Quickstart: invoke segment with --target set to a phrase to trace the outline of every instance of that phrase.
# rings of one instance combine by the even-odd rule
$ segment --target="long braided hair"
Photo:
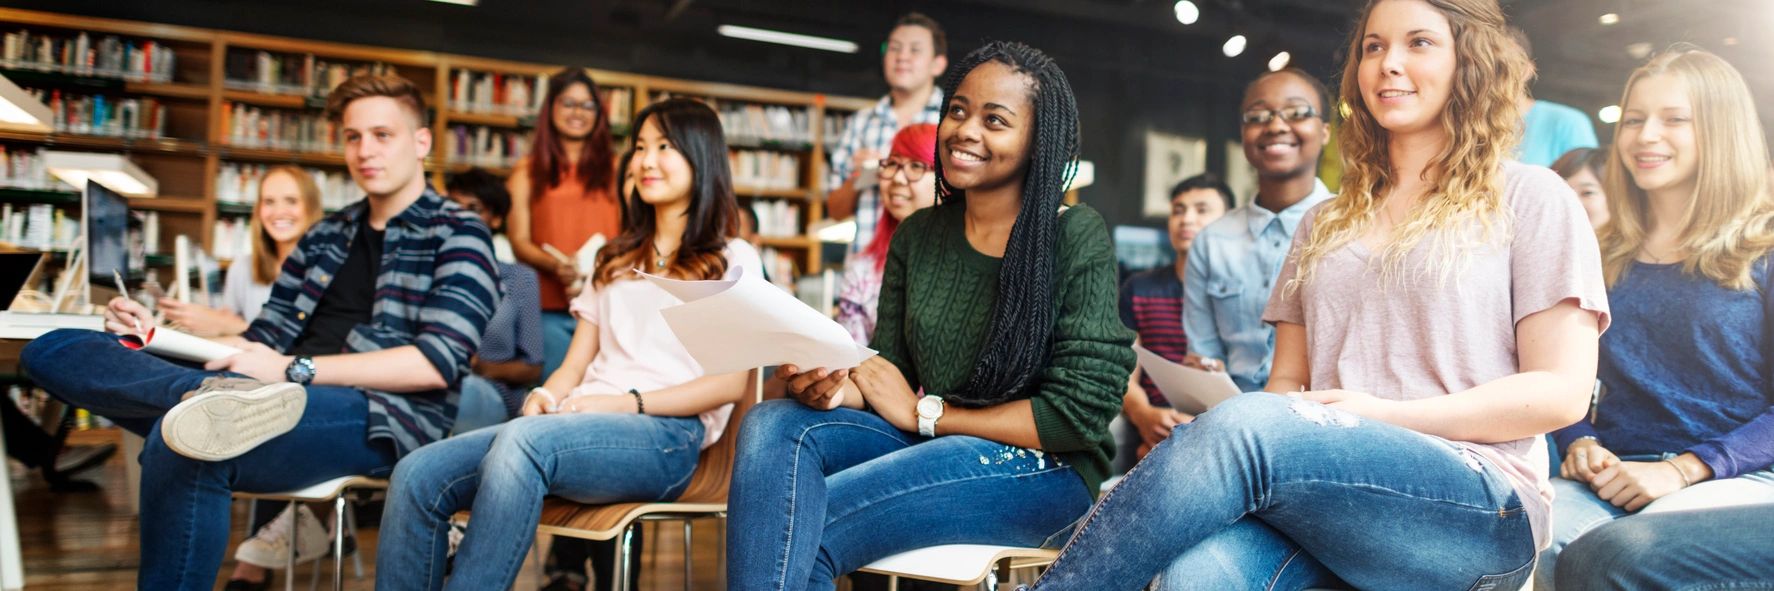
[[[1034,124],[1022,190],[1022,204],[1011,231],[999,275],[999,296],[995,302],[985,344],[966,383],[954,392],[945,393],[945,400],[967,407],[983,407],[1021,398],[1049,357],[1057,305],[1055,296],[1059,215],[1064,189],[1071,180],[1080,143],[1077,106],[1069,82],[1057,63],[1037,49],[1017,42],[993,41],[967,55],[943,82],[944,96],[953,97],[964,78],[981,64],[996,61],[1029,78],[1030,101],[1035,107]],[[935,166],[942,207],[965,207],[966,192],[949,186],[939,156]]]

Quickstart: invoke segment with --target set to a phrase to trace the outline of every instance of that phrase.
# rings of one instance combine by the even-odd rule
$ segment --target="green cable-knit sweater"
[[[1108,426],[1121,409],[1122,396],[1136,359],[1131,348],[1134,335],[1118,318],[1115,258],[1106,225],[1098,212],[1081,204],[1061,213],[1055,290],[1058,304],[1047,366],[1038,373],[1028,392],[1042,449],[1055,454],[1075,468],[1094,497],[1109,471],[1116,444]],[[964,236],[964,206],[951,204],[921,210],[906,218],[894,233],[885,268],[872,347],[901,370],[912,389],[939,396],[966,384],[988,332],[993,307],[998,297],[1002,260],[976,251]]]

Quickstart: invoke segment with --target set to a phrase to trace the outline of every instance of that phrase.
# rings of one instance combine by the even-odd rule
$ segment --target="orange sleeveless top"
[[[531,238],[538,245],[549,244],[571,257],[595,234],[602,234],[606,240],[615,240],[621,228],[620,209],[612,191],[606,187],[587,188],[576,176],[569,174],[559,185],[541,189],[540,198],[531,200]],[[538,272],[542,309],[546,311],[566,311],[570,301],[565,292],[566,286],[560,283],[550,271]]]

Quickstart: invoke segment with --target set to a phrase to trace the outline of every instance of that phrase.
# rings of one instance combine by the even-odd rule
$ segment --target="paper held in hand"
[[[825,368],[832,370],[854,368],[876,352],[856,344],[843,327],[776,286],[742,271],[738,279],[697,281],[674,280],[644,273],[640,274],[685,303],[663,309],[661,313],[682,344],[708,375],[731,373],[766,366],[792,364],[804,369]]]
[[[191,335],[166,327],[150,327],[144,335],[119,335],[119,340],[122,345],[133,350],[139,350],[162,357],[202,363],[224,358],[240,353],[240,349]]]
[[[1141,346],[1134,345],[1139,366],[1177,410],[1194,414],[1199,414],[1240,393],[1239,389],[1226,373],[1199,370],[1169,361]]]

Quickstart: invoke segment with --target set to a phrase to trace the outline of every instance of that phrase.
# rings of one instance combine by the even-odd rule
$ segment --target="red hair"
[[[900,156],[924,163],[929,169],[925,175],[934,175],[937,126],[933,124],[915,124],[902,128],[895,136],[891,145],[890,156]],[[872,258],[878,274],[883,271],[892,236],[900,221],[885,209],[887,200],[883,196],[876,230],[869,244],[862,252]]]

